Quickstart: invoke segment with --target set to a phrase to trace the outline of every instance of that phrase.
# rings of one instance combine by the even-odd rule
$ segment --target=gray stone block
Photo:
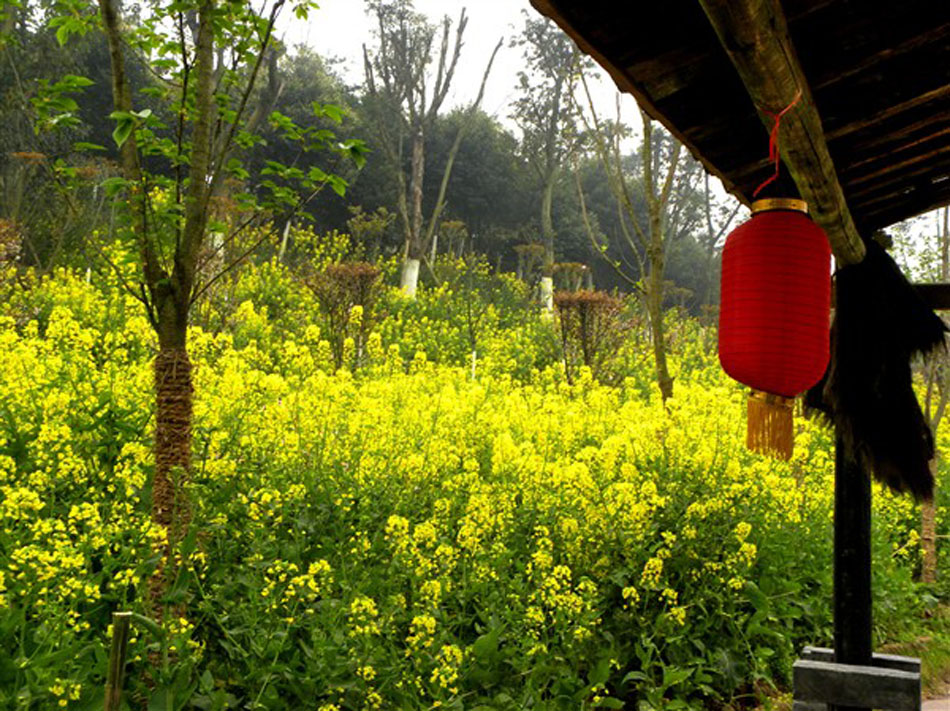
[[[920,673],[921,669],[921,662],[919,658],[908,657],[896,655],[874,653],[871,666],[895,669],[904,671]],[[829,648],[806,646],[802,652],[802,658],[808,660],[834,662],[834,650]]]
[[[824,703],[800,701],[801,700],[794,700],[793,702],[792,711],[828,711],[828,705]]]
[[[921,684],[919,672],[875,666],[849,665],[811,659],[800,659],[793,665],[794,697],[796,701],[831,704],[837,706],[863,707],[891,711],[921,711]]]

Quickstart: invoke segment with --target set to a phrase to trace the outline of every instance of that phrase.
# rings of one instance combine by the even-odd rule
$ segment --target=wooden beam
[[[902,220],[910,218],[950,204],[950,190],[945,189],[939,192],[932,191],[916,193],[906,200],[898,204],[879,208],[869,212],[865,217],[869,230],[884,228]]]
[[[885,122],[874,127],[874,131],[867,130],[855,134],[839,141],[831,141],[829,145],[837,157],[840,165],[848,166],[866,156],[879,156],[888,154],[923,136],[928,136],[945,128],[950,128],[950,102],[946,102],[944,107],[934,107],[935,111],[922,120],[916,120],[909,122],[893,121]],[[935,115],[947,117],[934,120]],[[848,172],[846,166],[843,172]]]
[[[887,47],[887,49],[865,57],[858,61],[852,63],[846,71],[830,72],[812,85],[815,91],[831,87],[838,83],[845,81],[897,56],[908,54],[935,41],[942,42],[950,35],[950,22],[935,26],[931,26],[905,39]],[[873,19],[868,20],[875,25],[875,37],[880,37],[880,31]],[[888,74],[885,70],[881,74]]]
[[[946,84],[876,112],[869,112],[861,117],[830,131],[826,136],[830,139],[836,139],[867,127],[877,124],[915,108],[950,97],[950,84]]]
[[[859,163],[853,164],[854,171],[848,171],[848,178],[847,183],[849,187],[862,184],[880,177],[904,171],[905,168],[925,163],[928,168],[937,159],[950,155],[950,138],[943,138],[950,135],[950,126],[939,133],[901,149],[895,149],[887,156],[879,156],[869,159],[866,163],[876,162],[882,165],[861,171]],[[912,152],[910,156],[899,159],[896,154],[904,152],[932,141],[937,141],[937,146],[928,146],[921,152]]]
[[[858,182],[853,178],[854,173],[862,174],[870,168],[866,167],[875,163],[894,162],[896,154],[906,154],[913,158],[923,157],[930,158],[945,153],[950,153],[950,122],[941,129],[938,124],[933,127],[930,132],[922,136],[907,138],[901,141],[893,141],[887,146],[887,150],[876,154],[870,153],[865,157],[850,161],[842,172],[846,177],[844,182],[849,183]]]
[[[927,185],[942,180],[946,180],[950,170],[950,151],[930,157],[928,161],[917,161],[913,164],[879,174],[873,182],[854,185],[848,184],[848,193],[852,201],[857,205],[863,205],[874,196],[893,193],[898,194],[905,193],[921,185]]]
[[[761,111],[763,120],[770,128],[773,120],[765,111],[776,113],[792,103],[801,90],[801,97],[797,105],[785,115],[781,123],[780,150],[785,164],[816,222],[825,230],[839,264],[858,263],[864,258],[865,249],[846,202],[828,150],[821,122],[807,81],[802,70],[789,36],[786,22],[779,0],[699,0],[754,103]]]
[[[923,284],[919,283],[914,285],[917,292],[928,306],[935,311],[940,310],[950,310],[950,283],[933,283]]]

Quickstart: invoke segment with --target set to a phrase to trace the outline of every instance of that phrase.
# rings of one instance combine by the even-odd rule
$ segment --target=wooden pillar
[[[870,477],[857,462],[847,456],[845,448],[839,436],[836,441],[834,536],[834,638],[835,662],[856,665],[871,665],[872,657],[871,540],[871,490]],[[839,711],[844,711],[845,707],[839,707]]]

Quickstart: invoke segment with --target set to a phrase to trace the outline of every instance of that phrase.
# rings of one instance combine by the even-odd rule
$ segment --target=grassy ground
[[[932,698],[950,694],[950,606],[941,606],[936,611],[931,621],[932,634],[904,642],[888,645],[879,651],[922,658],[922,678],[924,698]]]

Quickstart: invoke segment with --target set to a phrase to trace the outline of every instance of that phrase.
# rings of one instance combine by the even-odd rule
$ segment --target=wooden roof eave
[[[691,140],[681,131],[661,112],[655,106],[647,93],[624,71],[588,42],[580,33],[552,4],[550,0],[529,0],[536,10],[553,21],[573,40],[580,50],[592,58],[607,71],[620,91],[633,95],[639,106],[653,119],[659,122],[672,135],[689,150],[692,156],[702,164],[706,171],[720,180],[726,190],[742,203],[748,207],[750,202],[739,188],[715,165],[706,159]]]
[[[783,117],[780,130],[780,150],[783,160],[802,196],[809,204],[813,218],[826,232],[838,262],[844,264],[861,262],[865,253],[865,248],[849,209],[829,152],[822,125],[810,89],[790,38],[784,13],[778,0],[699,0],[755,106],[768,109],[773,115],[797,101],[797,105]],[[769,124],[773,119],[767,115],[762,118]]]
[[[824,228],[839,264],[860,262],[864,255],[864,245],[851,214],[829,152],[818,112],[789,35],[784,14],[778,0],[701,0],[702,7],[719,40],[753,104],[760,109],[777,112],[791,103],[801,88],[802,94],[799,104],[782,119],[780,148],[783,160],[801,195],[809,204],[815,221]],[[720,178],[726,189],[748,205],[748,198],[730,178],[704,155],[693,142],[656,107],[649,94],[630,73],[620,68],[589,42],[556,5],[556,0],[530,0],[537,10],[552,19],[589,55],[606,69],[620,89],[633,95],[648,115],[657,120],[690,150],[710,173]],[[760,111],[758,116],[771,129],[772,118]]]

